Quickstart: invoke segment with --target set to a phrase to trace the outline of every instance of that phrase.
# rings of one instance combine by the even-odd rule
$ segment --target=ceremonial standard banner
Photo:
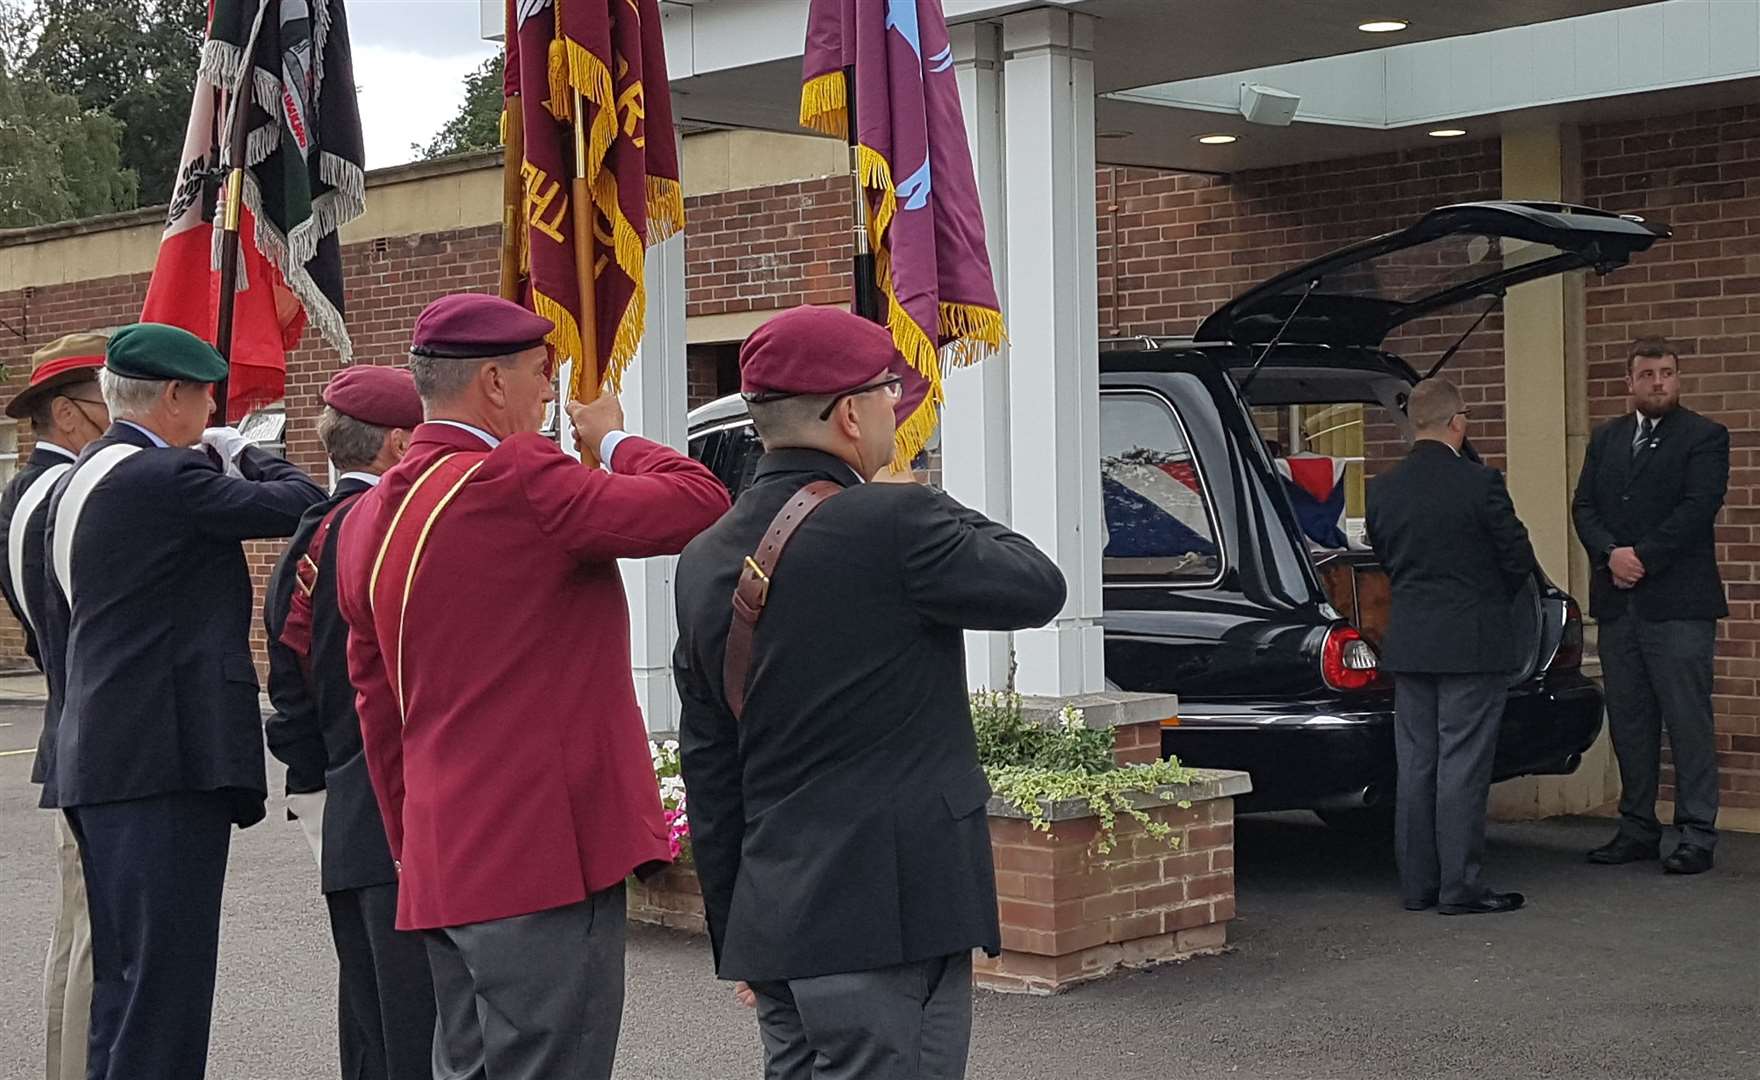
[[[521,260],[526,304],[557,325],[550,339],[560,356],[575,360],[571,398],[589,376],[615,391],[642,337],[645,317],[644,250],[683,228],[683,203],[658,0],[508,0],[505,88],[509,108],[518,108],[523,121],[523,206],[514,218],[523,224],[523,243],[503,248]],[[585,170],[596,256],[593,290],[597,338],[590,350],[582,349],[580,291],[575,252],[579,227],[570,187],[577,168],[573,101],[578,89],[584,106]],[[590,357],[598,371],[591,377],[582,357]]]
[[[848,138],[849,98],[846,69],[853,69],[859,172],[870,201],[869,230],[878,281],[887,298],[886,322],[899,349],[929,385],[920,405],[899,431],[899,457],[908,462],[933,434],[942,397],[941,348],[954,363],[971,363],[999,347],[1005,334],[985,242],[982,214],[962,115],[949,38],[940,0],[812,0],[808,15],[800,119],[804,127]]]
[[[353,354],[344,321],[344,290],[337,230],[364,210],[364,155],[345,14],[340,0],[213,0],[179,174],[141,319],[177,325],[214,342],[219,308],[219,243],[223,232],[215,223],[223,160],[230,97],[248,69],[248,123],[228,414],[231,418],[285,396],[286,354],[296,347],[309,320],[348,364]]]

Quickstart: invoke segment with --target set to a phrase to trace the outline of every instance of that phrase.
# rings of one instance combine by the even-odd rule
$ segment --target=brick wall
[[[417,313],[432,299],[452,291],[493,289],[497,281],[498,227],[363,242],[346,247],[343,254],[351,307],[349,319],[357,363],[400,363],[406,360],[409,330]],[[9,398],[28,375],[31,351],[65,333],[121,325],[137,320],[145,297],[148,275],[139,274],[73,284],[0,294],[0,318],[28,331],[25,338],[9,336],[0,346],[0,359],[9,375],[0,392]],[[312,423],[321,405],[318,392],[338,366],[334,352],[309,330],[301,348],[289,359],[286,448],[288,458],[322,481],[328,469]],[[284,545],[279,541],[247,542],[246,551],[255,581],[261,586]],[[0,662],[22,660],[22,634],[8,612],[0,612]],[[253,625],[253,648],[261,667],[265,661],[261,634]]]
[[[1731,431],[1731,484],[1717,531],[1719,562],[1729,591],[1731,616],[1719,626],[1715,694],[1724,807],[1760,809],[1760,617],[1760,356],[1760,260],[1754,241],[1760,234],[1760,105],[1588,128],[1583,130],[1585,200],[1604,209],[1647,215],[1672,226],[1675,234],[1606,283],[1589,287],[1585,300],[1590,416],[1598,424],[1628,409],[1624,379],[1631,340],[1642,335],[1664,335],[1677,343],[1682,353],[1682,403],[1725,424]],[[1672,775],[1664,775],[1663,800],[1673,799]]]

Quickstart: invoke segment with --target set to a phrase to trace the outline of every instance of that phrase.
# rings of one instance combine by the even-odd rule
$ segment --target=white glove
[[[246,447],[252,445],[250,440],[234,427],[212,427],[204,430],[201,437],[201,443],[215,452],[225,464],[227,474],[236,477],[242,476],[236,465],[238,457]]]
[[[324,790],[314,792],[285,795],[287,809],[301,827],[314,858],[321,868],[322,836],[322,826],[326,795]]]

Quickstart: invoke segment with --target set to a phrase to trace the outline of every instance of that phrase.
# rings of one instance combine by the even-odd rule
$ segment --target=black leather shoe
[[[1663,868],[1666,873],[1688,875],[1703,873],[1713,868],[1713,854],[1711,850],[1695,845],[1683,843],[1663,862]]]
[[[1443,905],[1437,910],[1444,915],[1461,915],[1508,912],[1520,909],[1525,903],[1524,894],[1517,892],[1499,893],[1491,892],[1486,894],[1478,900],[1467,904],[1451,904]]]
[[[1415,912],[1425,911],[1435,907],[1438,902],[1437,896],[1431,895],[1423,898],[1413,899],[1409,898],[1403,901],[1405,910]]]
[[[1617,836],[1613,841],[1588,853],[1587,861],[1593,864],[1606,865],[1619,865],[1637,862],[1654,860],[1659,857],[1659,845],[1655,843],[1648,844],[1623,836]]]

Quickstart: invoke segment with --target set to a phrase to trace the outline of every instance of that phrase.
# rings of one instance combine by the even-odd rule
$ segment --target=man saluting
[[[48,778],[82,849],[91,917],[94,976],[89,1071],[92,1080],[198,1080],[205,1073],[224,878],[232,825],[247,826],[263,819],[266,790],[257,679],[249,648],[252,588],[241,540],[286,536],[324,492],[294,466],[253,448],[235,429],[205,427],[226,363],[211,346],[179,328],[137,323],[110,338],[100,384],[114,424],[56,484],[46,524],[50,587],[40,630],[53,693],[61,685],[61,707]]]
[[[674,553],[727,508],[727,494],[712,472],[674,450],[625,433],[615,397],[569,407],[578,442],[610,469],[586,468],[538,433],[556,376],[545,339],[553,324],[504,299],[463,293],[436,300],[415,322],[411,366],[426,414],[405,457],[351,512],[338,539],[338,599],[351,631],[348,651],[368,765],[399,874],[398,927],[425,931],[439,1011],[435,1075],[524,1080],[609,1077],[622,1015],[626,875],[669,858],[665,825],[631,673],[627,608],[616,560]]]
[[[406,369],[357,365],[343,371],[326,385],[317,430],[337,477],[332,498],[309,508],[270,578],[264,609],[270,663],[269,693],[277,714],[266,725],[269,748],[287,767],[287,800],[316,853],[339,966],[339,1045],[345,1080],[429,1080],[436,1010],[425,948],[420,936],[395,930],[396,876],[366,766],[346,653],[347,627],[336,608],[336,533],[360,499],[402,457],[423,414],[413,379]]]
[[[1066,596],[1058,568],[1027,539],[916,483],[868,484],[892,459],[897,415],[914,405],[902,392],[905,365],[886,330],[841,310],[798,307],[762,325],[741,348],[741,386],[765,450],[752,484],[729,515],[690,545],[678,564],[676,674],[683,705],[680,739],[696,861],[719,975],[754,990],[768,1077],[779,1080],[951,1080],[964,1075],[971,1020],[971,949],[999,949],[998,913],[985,807],[990,791],[977,757],[964,671],[962,630],[1031,628],[1054,618]]]

